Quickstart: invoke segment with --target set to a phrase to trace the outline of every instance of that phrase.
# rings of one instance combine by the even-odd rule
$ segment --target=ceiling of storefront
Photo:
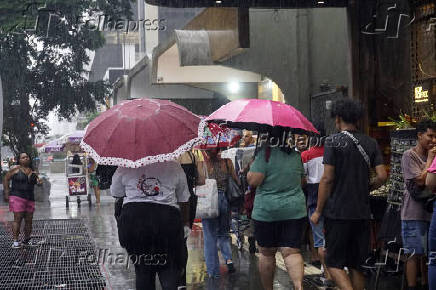
[[[186,8],[195,7],[227,7],[272,8],[297,8],[320,7],[346,7],[348,4],[348,0],[223,0],[219,1],[215,0],[145,0],[148,4],[161,6]]]

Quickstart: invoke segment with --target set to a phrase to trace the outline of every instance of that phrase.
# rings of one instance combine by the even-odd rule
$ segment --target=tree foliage
[[[92,15],[98,12],[107,15],[127,18],[131,18],[130,0],[48,0],[37,3],[33,1],[13,0],[0,0],[0,75],[3,81],[4,103],[4,142],[15,151],[24,150],[32,141],[36,133],[47,133],[47,127],[40,121],[46,119],[50,111],[56,110],[60,117],[69,119],[78,112],[94,111],[96,102],[102,102],[109,92],[109,85],[101,81],[89,82],[87,78],[88,74],[84,67],[90,62],[89,53],[104,45],[104,38],[101,32],[79,25],[78,19]]]
[[[82,122],[78,122],[77,127],[78,130],[84,130],[88,124],[92,121],[97,117],[101,114],[100,113],[96,111],[92,112],[89,112],[85,114],[85,118]]]

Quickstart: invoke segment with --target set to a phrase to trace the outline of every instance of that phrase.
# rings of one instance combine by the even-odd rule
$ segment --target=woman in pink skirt
[[[21,248],[21,244],[19,241],[19,234],[22,221],[25,220],[24,235],[24,239],[23,244],[26,246],[33,246],[36,244],[29,239],[32,231],[32,226],[33,214],[35,206],[34,197],[34,185],[42,183],[32,166],[32,161],[30,155],[26,153],[20,153],[17,157],[17,165],[13,166],[6,175],[4,181],[4,198],[6,202],[9,202],[9,210],[14,213],[13,232],[13,238],[14,240],[12,248]]]

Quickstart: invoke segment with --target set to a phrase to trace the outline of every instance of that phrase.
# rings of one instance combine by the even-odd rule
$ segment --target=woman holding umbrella
[[[275,257],[277,250],[281,252],[289,275],[293,282],[295,289],[302,289],[302,283],[304,272],[304,262],[300,252],[301,238],[306,219],[305,197],[301,187],[304,176],[304,171],[300,155],[282,139],[280,132],[274,130],[269,137],[276,140],[268,143],[260,150],[247,175],[249,185],[257,188],[252,215],[255,227],[255,238],[260,247],[260,256],[259,267],[262,283],[265,289],[272,290],[275,266]]]
[[[111,194],[115,197],[124,199],[122,209],[117,220],[120,244],[126,249],[135,268],[137,289],[155,289],[155,279],[158,274],[163,290],[175,290],[179,285],[185,262],[184,239],[189,233],[189,199],[190,195],[184,171],[176,158],[202,140],[201,136],[204,129],[198,117],[182,107],[165,100],[137,99],[124,102],[103,113],[90,124],[80,146],[99,164],[119,166],[112,179]]]
[[[304,272],[304,265],[300,250],[302,232],[306,217],[305,197],[301,187],[304,176],[304,170],[300,155],[291,145],[290,139],[283,138],[284,132],[289,132],[290,128],[302,133],[318,132],[310,122],[296,109],[288,105],[273,101],[253,99],[241,99],[229,103],[222,107],[206,119],[211,122],[226,122],[229,127],[234,127],[270,133],[259,135],[258,146],[262,146],[250,168],[247,178],[249,185],[257,188],[252,217],[255,223],[255,237],[260,249],[259,271],[264,289],[272,290],[276,262],[275,258],[276,252],[280,250],[290,277],[296,290],[302,289],[302,283]]]

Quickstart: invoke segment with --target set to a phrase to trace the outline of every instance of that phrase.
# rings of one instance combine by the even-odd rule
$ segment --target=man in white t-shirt
[[[115,197],[124,197],[123,207],[118,220],[118,231],[120,243],[126,249],[135,268],[137,289],[155,289],[155,277],[158,273],[163,290],[176,289],[184,266],[185,255],[184,246],[184,227],[189,226],[189,200],[190,194],[188,188],[185,174],[179,163],[175,161],[156,163],[135,169],[129,168],[118,168],[112,179],[111,194]]]

